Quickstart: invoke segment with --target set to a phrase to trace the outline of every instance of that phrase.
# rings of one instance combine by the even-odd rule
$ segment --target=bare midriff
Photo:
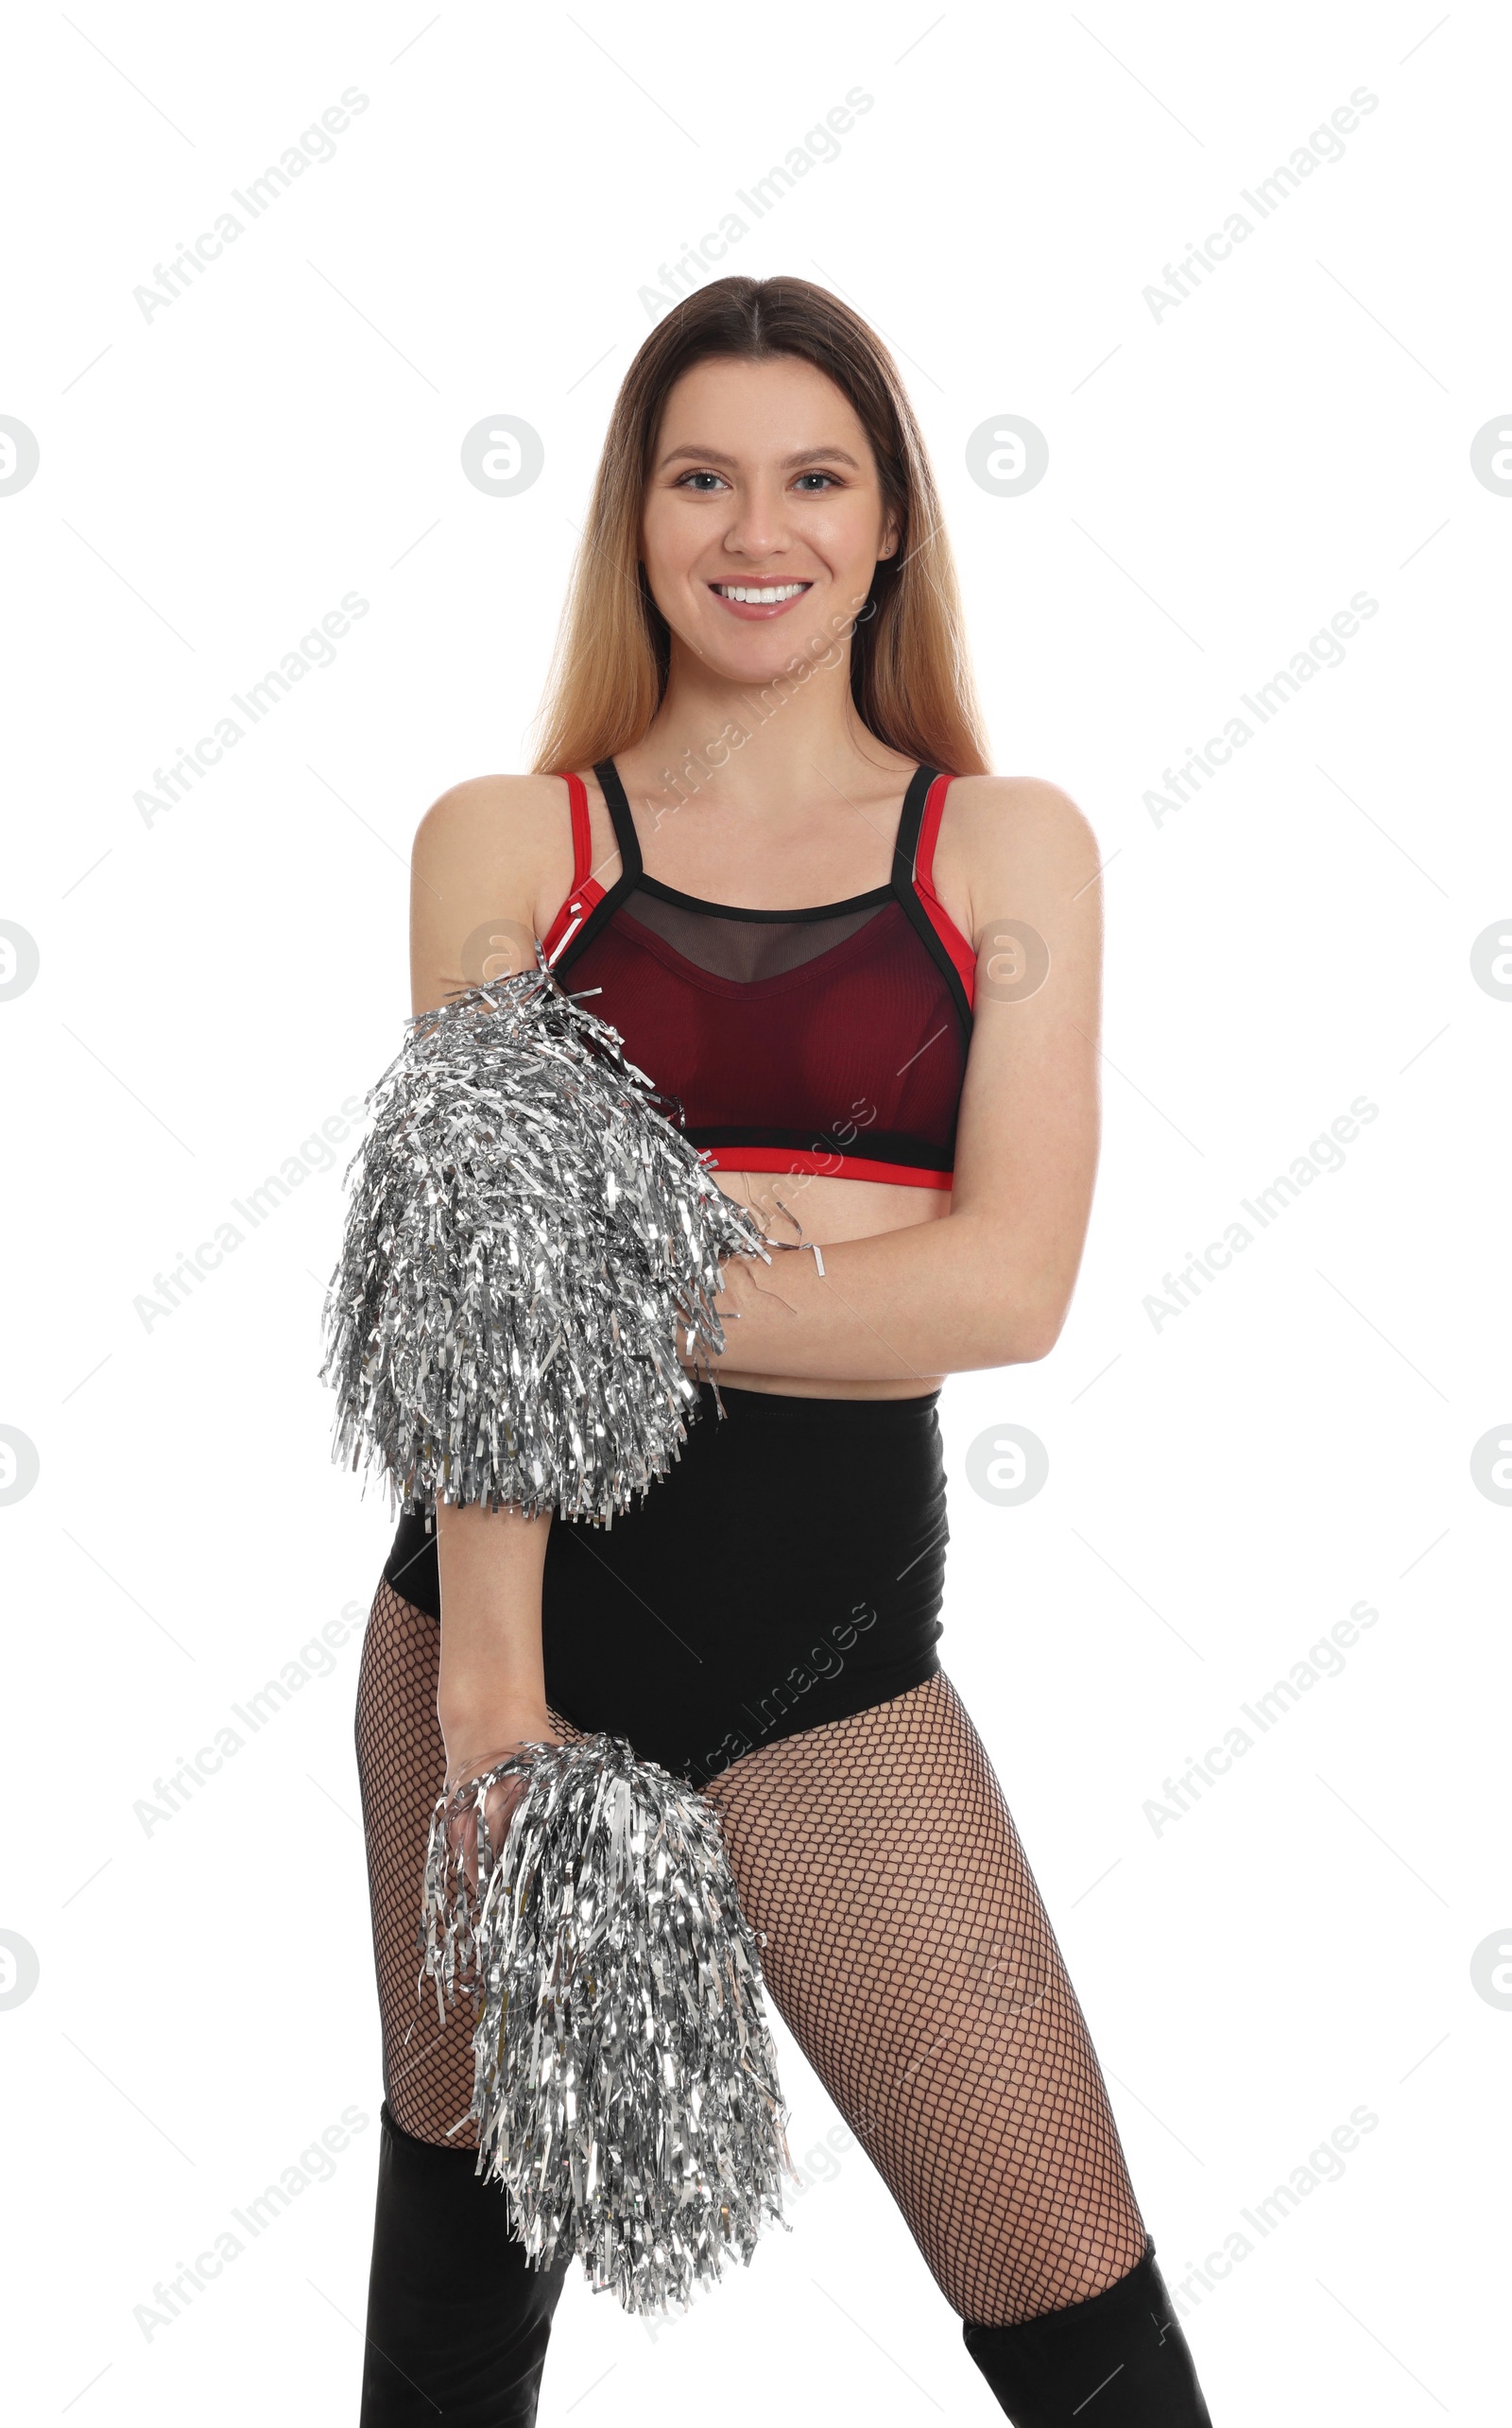
[[[820,1248],[940,1218],[951,1212],[950,1189],[843,1179],[830,1175],[779,1174],[715,1168],[713,1177],[732,1199],[756,1213],[767,1239],[804,1248],[816,1242]],[[901,1399],[922,1396],[940,1386],[944,1376],[901,1372],[897,1380],[862,1380],[743,1372],[738,1368],[737,1324],[727,1328],[727,1352],[715,1368],[718,1383],[737,1388],[798,1397]],[[786,1254],[773,1248],[771,1267],[756,1265],[756,1286],[781,1292]]]

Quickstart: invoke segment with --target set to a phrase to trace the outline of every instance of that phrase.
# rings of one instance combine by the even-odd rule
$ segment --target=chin
[[[834,646],[834,635],[811,620],[799,627],[780,618],[775,624],[736,626],[735,646],[729,631],[703,635],[696,655],[708,669],[743,684],[765,682],[788,672],[797,657],[813,666]]]

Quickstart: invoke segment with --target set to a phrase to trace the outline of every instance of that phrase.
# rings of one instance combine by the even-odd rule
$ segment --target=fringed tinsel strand
[[[765,2224],[782,2223],[781,2171],[793,2174],[755,1937],[741,1910],[714,1806],[660,1765],[639,1760],[626,1740],[603,1732],[573,1745],[528,1747],[437,1800],[426,1851],[422,1973],[452,2000],[472,1991],[479,2173],[507,2190],[514,2232],[537,2265],[575,2252],[596,2290],[612,2289],[627,2313],[686,2307],[696,2282],[716,2282],[728,2258],[747,2262]],[[519,1797],[496,1849],[487,1816],[490,1789],[513,1782]],[[475,1831],[475,1886],[456,1839],[469,1817]]]
[[[422,1510],[439,1498],[610,1522],[673,1460],[699,1400],[676,1351],[679,1322],[700,1347],[722,1354],[725,1334],[714,1305],[724,1258],[768,1254],[754,1220],[722,1193],[696,1148],[661,1111],[650,1080],[625,1058],[620,1038],[539,969],[475,987],[438,1010],[410,1018],[405,1044],[368,1097],[373,1123],[347,1171],[352,1191],[340,1256],[325,1300],[323,1379],[338,1393],[334,1456],[356,1469],[381,1469],[398,1508]]]

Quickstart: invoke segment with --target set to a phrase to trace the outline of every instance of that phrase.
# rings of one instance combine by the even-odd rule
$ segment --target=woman
[[[677,1464],[611,1528],[451,1504],[400,1524],[367,1635],[356,1719],[385,2040],[384,2131],[363,2421],[531,2422],[561,2274],[524,2268],[498,2191],[473,2177],[469,2013],[416,2006],[415,1928],[426,1824],[438,1791],[516,1745],[610,1729],[711,1796],[775,2003],[893,2194],[1002,2408],[1023,2428],[1087,2415],[1093,2428],[1209,2420],[1153,2255],[1086,2026],[990,1764],[937,1655],[947,1530],[936,1402],[945,1374],[1044,1357],[1058,1335],[1081,1256],[1096,1160],[1100,920],[1096,845],[1085,819],[1052,784],[988,775],[932,474],[893,364],[861,319],[803,281],[727,278],[692,296],[645,340],[618,398],[593,497],[535,773],[463,783],[428,811],[414,845],[413,1009],[540,958],[618,1033],[773,1247],[725,1266],[725,1349]],[[1005,921],[1049,973],[1039,988],[1001,978]]]

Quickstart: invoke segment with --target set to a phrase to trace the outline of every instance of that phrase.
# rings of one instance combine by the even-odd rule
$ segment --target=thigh
[[[477,2132],[468,2114],[473,2093],[472,2011],[465,1994],[442,2008],[435,1984],[421,1985],[421,1932],[424,1861],[431,1816],[445,1777],[445,1748],[437,1714],[439,1623],[384,1580],[378,1587],[365,1636],[357,1696],[355,1730],[382,2034],[385,2093],[396,2124],[416,2139],[475,2149]],[[555,1713],[552,1725],[565,1741],[580,1732]]]
[[[383,2043],[385,2093],[399,2127],[419,2139],[475,2148],[475,2131],[465,2120],[472,2094],[472,2018],[464,2000],[439,2013],[434,1983],[420,1992],[421,1930],[424,1861],[431,1813],[445,1779],[445,1752],[436,1711],[440,1633],[437,1621],[382,1581],[376,1593],[365,1636],[358,1687],[355,1730]]]
[[[765,1935],[763,1968],[776,2006],[891,2190],[947,2299],[964,2318],[1002,2326],[1085,2298],[1117,2281],[1141,2258],[1146,2235],[1087,2026],[1001,1788],[974,1725],[941,1670],[900,1696],[745,1755],[705,1790],[719,1812],[747,1919]]]

